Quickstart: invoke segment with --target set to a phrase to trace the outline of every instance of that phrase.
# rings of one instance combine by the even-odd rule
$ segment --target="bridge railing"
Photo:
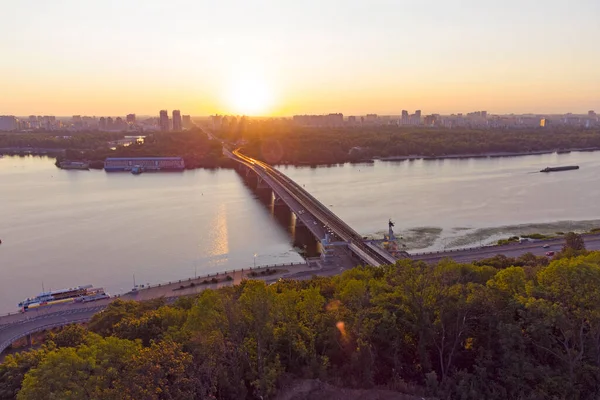
[[[427,252],[415,253],[410,253],[409,252],[410,256],[415,256],[432,255],[450,253],[455,253],[464,251],[481,250],[481,249],[495,247],[493,246],[479,246],[477,247],[469,247],[465,248],[451,249],[436,251]]]
[[[216,273],[203,275],[192,278],[183,279],[166,282],[150,285],[145,285],[142,287],[138,287],[138,291],[154,288],[167,286],[169,285],[188,282],[202,280],[208,280],[212,278],[221,277],[237,273],[249,272],[254,271],[258,271],[277,268],[297,266],[303,265],[306,266],[310,266],[310,262],[304,261],[302,262],[296,262],[273,264],[263,265],[255,267],[251,267],[239,269],[217,272]]]

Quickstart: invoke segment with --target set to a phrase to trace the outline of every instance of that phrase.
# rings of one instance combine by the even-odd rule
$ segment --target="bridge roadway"
[[[267,164],[241,154],[239,150],[231,151],[224,149],[225,154],[257,174],[259,180],[269,185],[276,195],[287,204],[292,211],[311,231],[318,238],[324,238],[324,232],[314,228],[322,226],[330,229],[337,238],[348,243],[348,248],[364,262],[371,265],[377,266],[396,262],[396,258],[383,250],[366,244],[362,237],[313,196],[284,174]]]

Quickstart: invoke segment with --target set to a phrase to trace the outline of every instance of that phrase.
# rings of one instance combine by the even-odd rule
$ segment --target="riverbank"
[[[550,154],[567,154],[573,152],[589,152],[600,151],[600,147],[591,147],[587,148],[575,148],[571,149],[531,151],[525,152],[499,152],[473,153],[469,153],[450,155],[431,156],[419,155],[400,156],[380,157],[374,157],[373,160],[388,161],[401,161],[420,160],[418,159],[427,160],[452,159],[485,158],[508,157],[513,157]]]
[[[6,147],[4,148],[0,148],[0,155],[4,155],[25,156],[29,155],[46,156],[50,156],[52,157],[64,155],[67,149],[55,148],[43,148],[21,147]]]

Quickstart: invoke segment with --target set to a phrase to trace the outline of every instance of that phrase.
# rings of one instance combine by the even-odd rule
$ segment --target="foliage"
[[[91,167],[103,168],[103,161],[108,157],[145,157],[178,156],[183,157],[187,168],[213,168],[231,165],[229,159],[223,157],[221,144],[217,141],[209,139],[206,134],[198,130],[181,132],[166,132],[146,133],[144,143],[133,143],[127,146],[117,146],[112,151],[109,142],[124,138],[125,133],[87,132],[49,133],[41,132],[29,134],[0,134],[0,148],[29,149],[65,149],[65,154],[57,157],[57,163],[64,159],[75,160],[87,160],[92,161]]]
[[[450,399],[597,399],[600,392],[600,253],[593,252],[551,260],[530,254],[514,259],[497,256],[476,264],[460,264],[446,259],[434,266],[406,259],[389,266],[355,268],[335,277],[316,277],[307,281],[280,280],[269,287],[263,281],[243,281],[240,285],[204,290],[194,298],[180,300],[171,306],[161,302],[143,303],[116,301],[93,319],[88,328],[64,328],[42,349],[7,357],[0,367],[0,398],[37,399],[101,398],[106,399],[187,399],[200,398],[237,399],[273,398],[284,378],[320,379],[339,385],[363,388],[382,386],[392,390],[404,390],[416,395]]]
[[[581,235],[573,232],[570,232],[565,235],[565,244],[562,250],[566,250],[570,249],[576,251],[580,251],[585,250],[585,244],[583,239]]]
[[[250,120],[240,129],[239,125],[232,128],[228,125],[218,133],[226,139],[233,140],[244,139],[244,152],[251,156],[273,164],[330,164],[369,159],[373,157],[404,157],[414,155],[429,157],[442,157],[452,155],[469,155],[491,153],[524,153],[540,151],[554,151],[558,149],[570,149],[600,147],[600,136],[598,130],[560,127],[548,128],[477,129],[465,128],[443,129],[438,128],[385,126],[331,127],[302,127],[283,121],[276,120],[264,121]],[[352,148],[362,148],[359,159],[352,153]]]

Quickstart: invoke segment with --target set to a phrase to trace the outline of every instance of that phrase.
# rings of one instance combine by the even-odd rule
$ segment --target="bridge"
[[[275,202],[284,202],[295,215],[297,220],[310,231],[318,239],[324,238],[326,233],[332,234],[334,238],[346,243],[348,250],[365,264],[376,266],[395,263],[397,259],[393,256],[375,245],[366,242],[361,236],[330,210],[299,185],[284,174],[265,163],[241,154],[239,149],[232,151],[224,149],[224,154],[239,163],[240,169],[248,174],[254,174],[257,179],[257,188],[271,188],[275,196]]]

